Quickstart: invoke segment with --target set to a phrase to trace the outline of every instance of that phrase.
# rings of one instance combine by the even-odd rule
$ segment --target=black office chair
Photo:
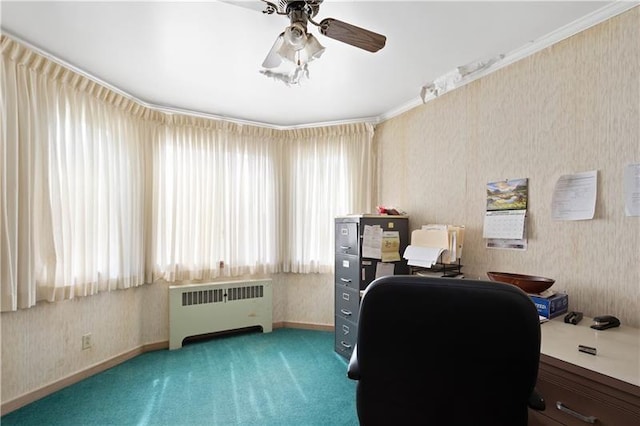
[[[544,402],[535,391],[540,351],[540,326],[537,310],[528,296],[516,286],[496,282],[415,276],[389,276],[375,280],[365,291],[360,307],[357,343],[348,367],[348,377],[358,381],[356,395],[357,414],[361,425],[403,425],[518,426],[527,424],[528,406],[539,410],[544,409]]]

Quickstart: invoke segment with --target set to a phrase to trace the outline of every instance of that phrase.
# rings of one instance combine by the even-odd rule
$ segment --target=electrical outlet
[[[88,349],[92,347],[92,337],[91,333],[89,333],[82,336],[82,350],[84,350]]]

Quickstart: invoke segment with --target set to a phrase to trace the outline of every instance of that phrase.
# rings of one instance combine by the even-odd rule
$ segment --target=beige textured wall
[[[332,327],[334,324],[334,278],[333,274],[282,274],[277,278],[280,278],[284,290],[282,293],[286,299],[283,304],[282,320],[287,322],[312,325],[317,326],[328,326]]]
[[[586,315],[615,314],[626,324],[640,327],[640,218],[624,216],[623,171],[627,164],[640,162],[640,6],[630,11],[379,125],[376,130],[379,159],[379,203],[401,207],[409,213],[412,230],[426,223],[450,223],[467,225],[463,255],[464,272],[469,277],[486,279],[486,271],[494,270],[546,276],[556,279],[555,289],[569,293],[570,308],[583,311]],[[529,178],[528,247],[526,251],[487,250],[482,236],[486,183],[506,178]],[[560,175],[598,169],[598,197],[594,221],[552,221],[550,207],[553,188]]]
[[[36,307],[9,313],[2,313],[0,317],[1,360],[1,400],[3,404],[59,381],[147,344],[168,342],[169,336],[168,317],[168,284],[163,281],[150,285],[55,303],[39,303]],[[312,275],[305,281],[295,274],[281,274],[273,276],[273,322],[286,321],[329,326],[333,324],[333,275]],[[81,337],[87,333],[92,333],[93,347],[88,350],[81,350]]]
[[[2,403],[47,385],[147,343],[168,340],[167,299],[162,285],[147,286],[133,289],[104,293],[95,296],[53,303],[42,303],[32,308],[9,313],[2,313],[1,321],[2,333]],[[92,333],[93,348],[82,351],[81,346],[81,335]]]

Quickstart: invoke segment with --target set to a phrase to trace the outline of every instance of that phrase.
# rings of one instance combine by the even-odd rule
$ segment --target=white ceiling
[[[324,1],[315,20],[331,17],[386,35],[388,43],[380,52],[371,53],[323,36],[310,24],[309,29],[327,49],[324,55],[310,64],[310,79],[297,86],[288,87],[259,73],[260,66],[278,34],[289,24],[285,16],[267,15],[248,8],[217,1],[181,2],[152,1],[68,2],[2,1],[0,12],[3,31],[124,92],[147,104],[173,110],[193,111],[206,115],[280,128],[300,127],[354,121],[379,121],[419,104],[421,87],[461,65],[501,54],[507,55],[494,69],[632,6],[629,2],[595,1],[486,2],[482,1]]]

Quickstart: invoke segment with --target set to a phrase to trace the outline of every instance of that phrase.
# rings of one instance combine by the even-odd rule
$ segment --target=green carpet
[[[347,362],[333,351],[334,337],[332,332],[291,329],[276,329],[270,333],[255,332],[222,336],[189,344],[178,350],[163,350],[144,354],[57,392],[2,417],[2,425],[305,425],[358,425],[355,404],[355,383],[346,377]]]

